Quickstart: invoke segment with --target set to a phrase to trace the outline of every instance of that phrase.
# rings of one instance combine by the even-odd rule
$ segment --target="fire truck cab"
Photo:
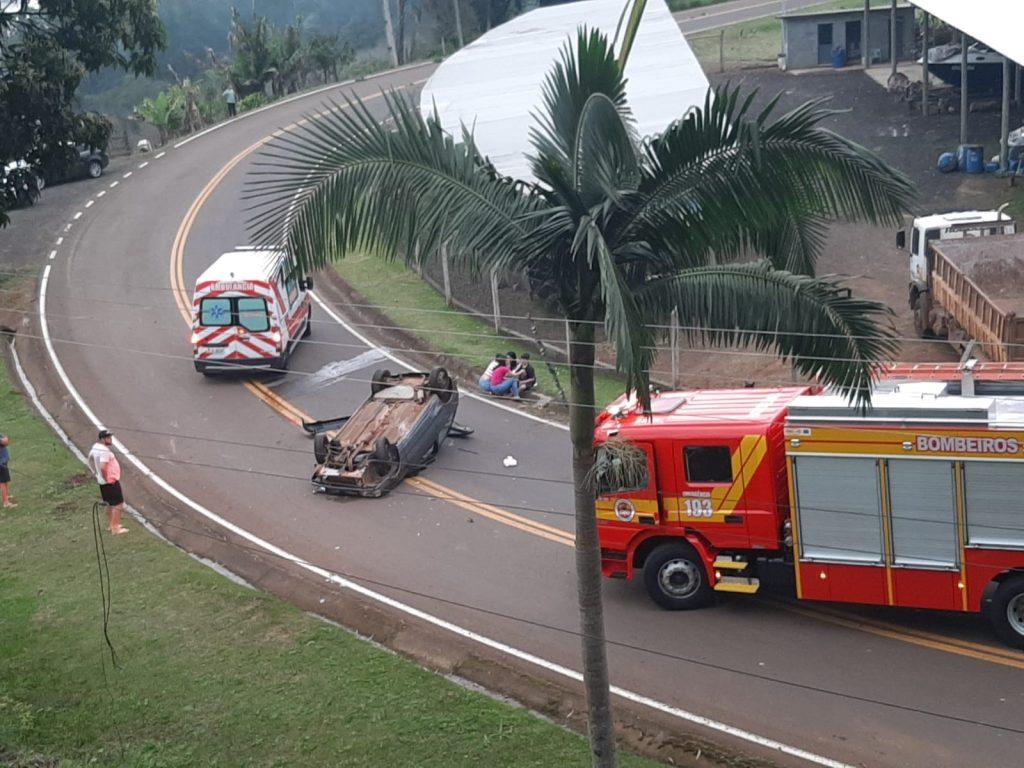
[[[597,514],[604,575],[630,579],[639,569],[651,598],[667,609],[688,609],[710,604],[716,592],[757,592],[759,563],[772,558],[792,563],[798,598],[804,599],[986,613],[998,635],[1009,644],[1024,648],[1024,386],[1003,376],[978,381],[969,372],[922,381],[911,375],[877,384],[869,411],[860,411],[842,398],[805,387],[679,392],[654,394],[649,414],[640,411],[636,402],[621,398],[597,419],[597,447],[624,439],[647,455],[647,472],[630,488],[599,487]]]

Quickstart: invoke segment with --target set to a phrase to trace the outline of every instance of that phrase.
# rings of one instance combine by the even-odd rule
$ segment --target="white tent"
[[[1024,65],[1024,3],[1019,0],[926,0],[912,0],[917,7],[997,51],[1017,63]]]
[[[526,157],[530,150],[528,135],[533,112],[541,107],[541,84],[567,41],[574,40],[579,27],[600,28],[613,38],[625,0],[584,0],[534,10],[493,29],[443,62],[423,87],[420,106],[425,115],[436,107],[445,130],[460,138],[463,124],[472,130],[478,146],[504,175],[532,179]],[[709,83],[664,0],[649,0],[627,66],[627,95],[641,135],[646,136],[659,132],[694,105],[703,105]]]

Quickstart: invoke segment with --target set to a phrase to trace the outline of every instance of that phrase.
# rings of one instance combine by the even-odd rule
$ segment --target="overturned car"
[[[398,485],[405,476],[415,474],[435,459],[446,436],[465,437],[473,431],[455,424],[459,389],[444,368],[434,368],[428,374],[420,372],[393,374],[386,370],[378,370],[372,376],[370,397],[353,415],[337,419],[303,423],[304,428],[313,434],[316,466],[311,479],[315,492],[378,498]]]

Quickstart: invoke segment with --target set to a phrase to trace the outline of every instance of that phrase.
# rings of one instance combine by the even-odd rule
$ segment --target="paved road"
[[[738,23],[794,11],[808,7],[821,4],[822,0],[733,0],[729,2],[678,12],[673,14],[684,33],[694,33],[707,31]]]
[[[366,579],[397,599],[562,665],[578,669],[571,531],[568,445],[565,432],[468,398],[460,408],[460,420],[477,427],[474,438],[450,443],[420,484],[407,484],[381,501],[341,500],[312,495],[306,479],[311,468],[310,442],[295,427],[246,391],[241,381],[206,380],[191,371],[186,330],[169,287],[171,250],[185,218],[194,219],[182,254],[186,285],[223,251],[246,241],[242,186],[254,156],[245,157],[212,188],[208,183],[240,151],[307,114],[321,99],[314,96],[247,117],[133,169],[75,221],[53,263],[48,296],[50,330],[63,365],[98,415],[163,478],[236,524],[315,564]],[[637,585],[614,582],[605,587],[613,682],[653,698],[846,763],[871,766],[1016,765],[1023,747],[1020,714],[1024,698],[1024,656],[1001,652],[974,618],[866,611],[837,618],[810,608],[797,613],[768,598],[728,600],[715,609],[680,615],[657,610]],[[265,384],[316,418],[345,414],[364,398],[376,360],[364,343],[318,308],[313,340],[298,351],[291,375]],[[425,65],[355,86],[378,111],[380,85],[416,87],[432,70]],[[61,406],[62,392],[44,391],[80,444],[89,444],[91,431]],[[495,512],[445,500],[450,488],[518,516],[495,519]],[[346,378],[319,386],[307,374],[351,360]],[[506,470],[501,459],[516,456],[519,466]]]

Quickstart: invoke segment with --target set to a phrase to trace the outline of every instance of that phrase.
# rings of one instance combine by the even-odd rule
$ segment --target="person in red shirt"
[[[493,395],[504,395],[511,392],[513,399],[520,400],[519,387],[519,380],[512,372],[505,359],[492,371],[490,381],[490,390]]]
[[[111,447],[113,443],[113,434],[105,429],[99,432],[98,439],[90,451],[87,462],[96,477],[103,502],[107,505],[109,529],[111,534],[118,535],[126,533],[128,529],[121,525],[124,501],[123,493],[120,482],[120,466]]]

